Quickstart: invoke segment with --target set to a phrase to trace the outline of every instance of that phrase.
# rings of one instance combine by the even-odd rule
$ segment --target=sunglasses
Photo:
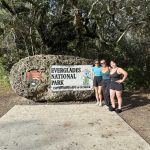
[[[98,64],[100,63],[96,63],[94,64]]]
[[[102,63],[100,64],[107,64],[104,62]]]

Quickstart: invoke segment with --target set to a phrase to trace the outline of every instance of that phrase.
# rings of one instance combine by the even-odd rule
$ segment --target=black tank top
[[[116,81],[121,79],[121,74],[118,74],[117,72],[118,68],[113,74],[110,74],[111,81]]]

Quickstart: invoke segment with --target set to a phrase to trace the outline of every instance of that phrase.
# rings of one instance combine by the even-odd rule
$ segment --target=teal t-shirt
[[[92,69],[93,72],[95,76],[102,76],[101,73],[101,67],[94,66]]]
[[[110,79],[110,71],[106,71],[105,73],[101,72],[102,78],[103,80]]]

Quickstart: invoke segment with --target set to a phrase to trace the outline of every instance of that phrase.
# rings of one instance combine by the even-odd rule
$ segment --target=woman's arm
[[[108,67],[108,70],[111,71],[113,69],[110,67]]]
[[[121,80],[115,81],[119,83],[120,83],[124,82],[128,75],[128,74],[124,69],[120,68],[118,69],[118,73],[123,75],[123,78]]]

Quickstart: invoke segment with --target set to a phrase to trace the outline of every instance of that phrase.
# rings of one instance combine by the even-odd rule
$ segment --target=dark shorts
[[[100,76],[94,76],[93,85],[93,86],[98,87],[98,86],[102,86],[102,77]]]
[[[118,91],[122,91],[123,90],[123,86],[120,82],[120,84],[114,81],[111,81],[110,85],[110,89]]]

